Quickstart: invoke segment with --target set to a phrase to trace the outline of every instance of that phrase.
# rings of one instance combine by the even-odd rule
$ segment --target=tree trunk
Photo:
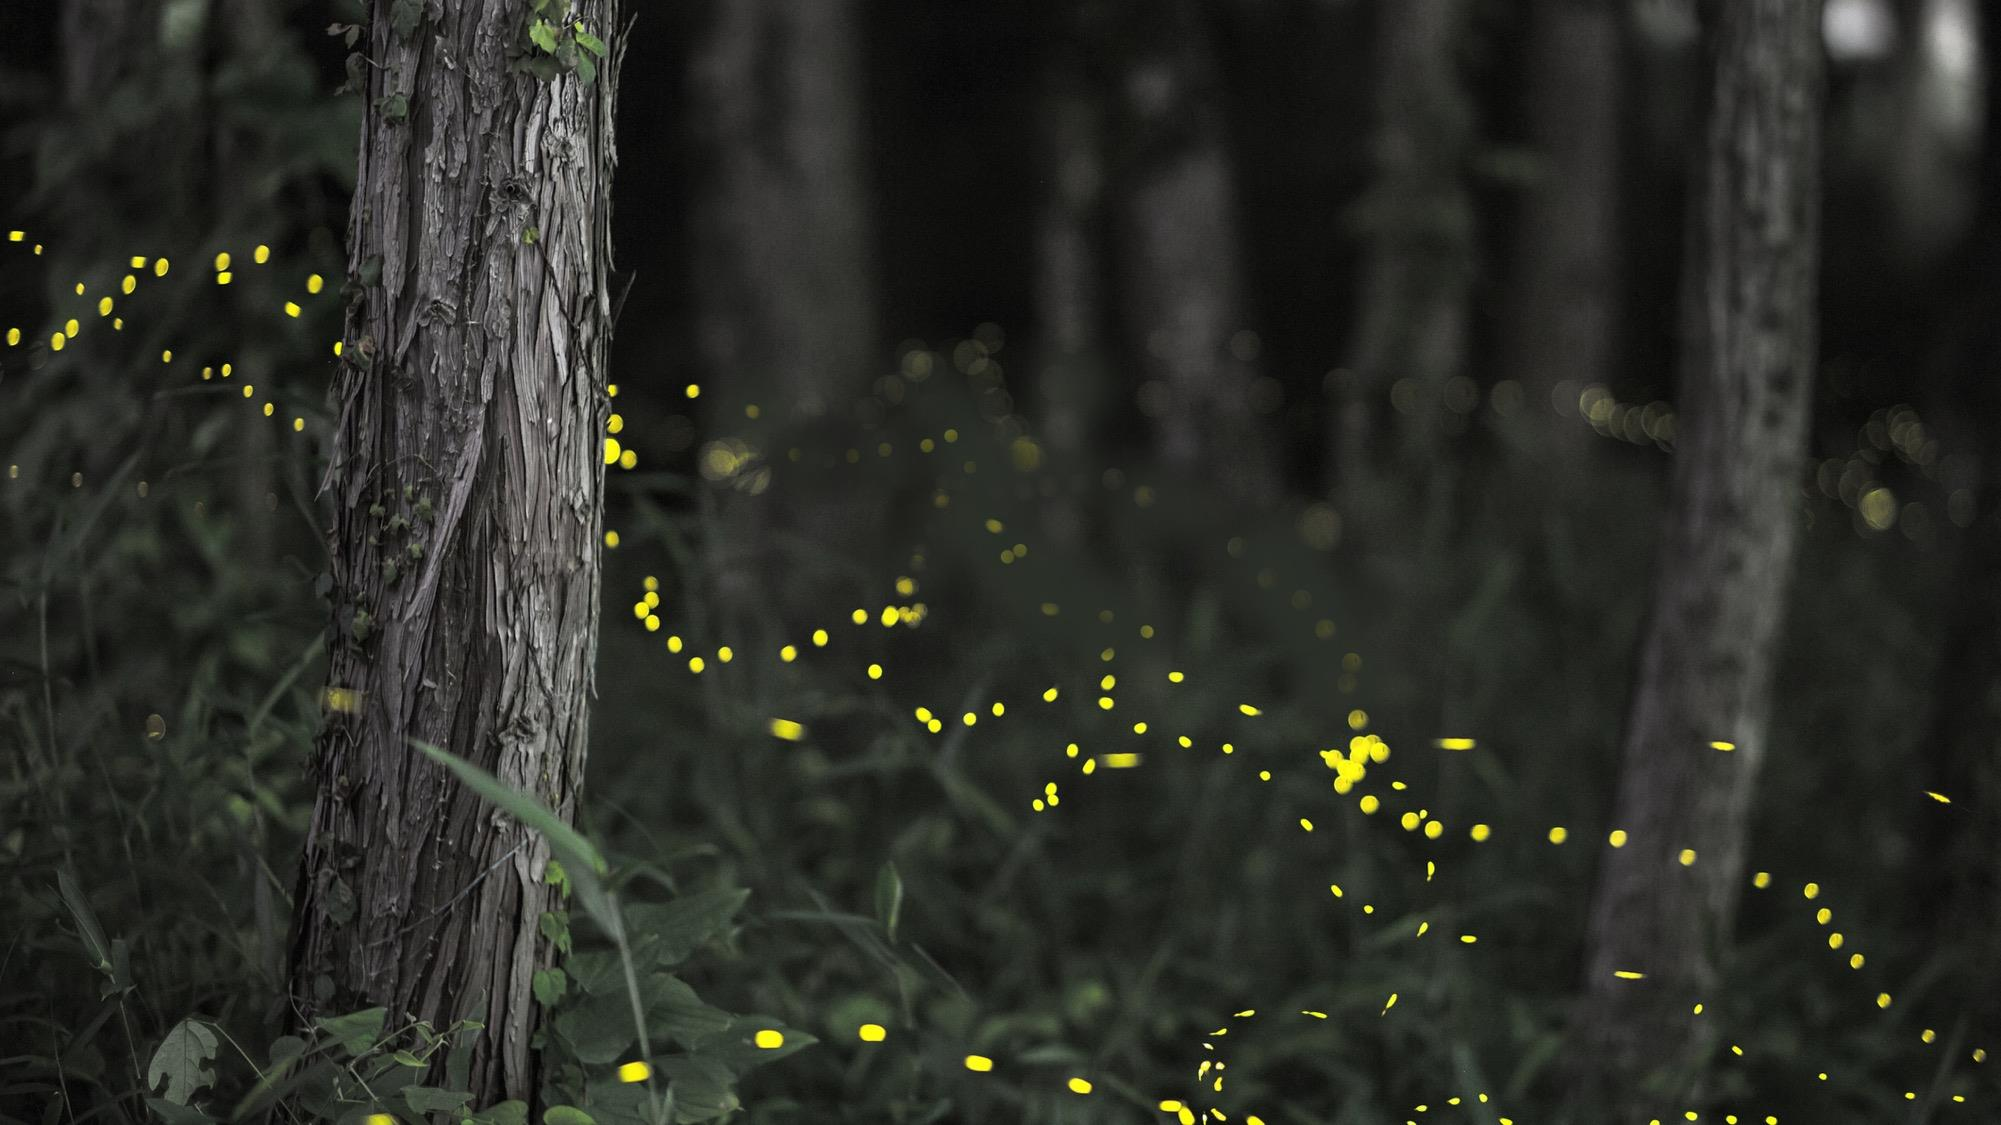
[[[816,417],[845,398],[869,364],[875,337],[875,295],[861,145],[862,93],[857,0],[712,0],[694,53],[689,118],[707,167],[693,219],[697,341],[706,371],[736,410],[725,426],[742,420],[742,407],[761,399],[777,421]]]
[[[1466,18],[1466,0],[1381,0],[1376,9],[1374,176],[1358,219],[1367,243],[1349,365],[1334,389],[1339,405],[1332,439],[1338,492],[1356,498],[1396,460],[1416,470],[1429,460],[1445,419],[1445,384],[1464,367],[1473,251],[1473,211],[1462,173],[1471,139],[1471,116],[1458,76],[1458,49]]]
[[[1102,327],[1104,250],[1101,234],[1105,181],[1103,108],[1073,51],[1059,44],[1044,65],[1040,115],[1044,188],[1035,226],[1034,297],[1043,360],[1037,379],[1044,433],[1053,450],[1073,460],[1091,444],[1104,415],[1097,388],[1106,372]]]
[[[1255,348],[1237,337],[1247,326],[1235,179],[1216,90],[1217,79],[1198,5],[1186,0],[1127,0],[1113,30],[1121,53],[1117,77],[1121,156],[1113,201],[1116,274],[1130,350],[1144,381],[1139,389],[1139,409],[1151,419],[1159,458],[1172,470],[1213,479],[1239,501],[1264,502],[1276,497],[1282,472],[1278,450],[1257,410]]]
[[[1584,386],[1610,378],[1618,315],[1619,263],[1620,7],[1610,0],[1538,0],[1533,9],[1527,67],[1529,142],[1542,162],[1542,176],[1525,192],[1515,233],[1514,270],[1500,342],[1502,376],[1520,384],[1527,404],[1524,453],[1563,464],[1591,439],[1588,429],[1555,407],[1555,398],[1566,395],[1571,405]]]
[[[709,435],[725,442],[750,430],[789,439],[786,430],[844,407],[865,389],[876,339],[876,290],[862,147],[863,109],[859,0],[710,0],[698,14],[687,118],[704,165],[693,205],[691,259],[697,342],[703,378],[713,390]],[[815,543],[820,557],[862,533],[877,502],[867,496],[803,497],[798,472],[767,496],[763,486],[793,467],[763,440],[750,440],[749,470],[723,485],[709,526],[708,569],[716,578],[713,600],[724,642],[763,651],[776,643],[772,615],[782,602],[797,614],[826,604],[821,570],[795,568],[781,556],[780,528]],[[752,427],[745,412],[755,404],[761,420]],[[735,674],[752,677],[754,666],[744,664]]]
[[[1645,1120],[1644,1099],[1686,1097],[1711,1043],[1690,1007],[1712,996],[1734,921],[1752,790],[1764,756],[1772,671],[1787,592],[1815,353],[1822,64],[1818,0],[1734,0],[1718,6],[1706,143],[1692,199],[1690,272],[1684,283],[1681,422],[1665,529],[1626,736],[1614,826],[1630,832],[1630,844],[1607,852],[1598,880],[1587,934],[1585,993],[1578,1024],[1584,1095],[1614,1103],[1620,1119]],[[1692,866],[1678,861],[1683,848],[1697,851]],[[1644,980],[1618,979],[1617,971],[1643,972]]]
[[[417,754],[417,739],[464,757],[571,818],[582,781],[597,624],[606,396],[615,58],[601,60],[594,85],[572,72],[546,81],[514,69],[512,56],[528,45],[526,4],[431,5],[407,34],[395,30],[396,3],[374,0],[363,47],[368,58],[365,113],[349,235],[351,297],[335,394],[339,417],[323,497],[329,513],[333,601],[327,719],[316,746],[316,794],[296,901],[291,994],[300,1019],[378,1005],[441,1029],[464,1017],[485,1022],[471,1061],[471,1089],[479,1103],[535,1096],[531,973],[553,962],[538,921],[557,901],[544,881],[547,845]],[[574,18],[602,38],[616,30],[617,0],[573,0]]]
[[[1914,920],[1937,933],[1979,935],[1966,945],[1969,971],[1984,987],[1971,1015],[1986,1024],[2001,1013],[1992,983],[2001,979],[2001,711],[2001,330],[1992,313],[2001,297],[2001,24],[1985,18],[1980,26],[1981,72],[1986,78],[1982,148],[1974,186],[1977,203],[1971,228],[1930,289],[1942,311],[1933,334],[1940,344],[1927,376],[1937,388],[1938,421],[1948,422],[1946,445],[1975,455],[1978,479],[1947,482],[1967,489],[1972,501],[1959,534],[1957,566],[1948,604],[1927,753],[1927,786],[1952,799],[1950,811],[1925,802],[1916,836],[1924,862],[1914,874],[1911,898]]]

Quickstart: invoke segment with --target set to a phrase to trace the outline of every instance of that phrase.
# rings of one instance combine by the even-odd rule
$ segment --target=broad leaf
[[[216,1056],[219,1042],[215,1031],[204,1023],[189,1016],[169,1031],[154,1054],[147,1071],[148,1090],[158,1090],[162,1081],[166,1083],[163,1095],[166,1101],[184,1106],[202,1089],[214,1083],[216,1074],[207,1066]]]
[[[386,1008],[377,1007],[340,1016],[326,1017],[315,1020],[315,1026],[338,1043],[351,1055],[360,1055],[375,1046],[381,1034],[386,1014]]]

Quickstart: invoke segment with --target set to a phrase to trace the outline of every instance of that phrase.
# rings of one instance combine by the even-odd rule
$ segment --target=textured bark
[[[349,236],[351,298],[335,395],[339,419],[324,489],[333,564],[328,718],[316,746],[316,795],[296,902],[291,993],[300,1019],[375,1005],[441,1028],[464,1016],[486,1023],[470,1066],[476,1099],[534,1098],[532,973],[553,961],[537,922],[556,902],[544,880],[547,845],[413,751],[411,739],[440,745],[572,817],[582,779],[596,631],[602,517],[613,94],[617,67],[607,60],[593,86],[571,74],[546,82],[511,69],[510,56],[528,17],[525,3],[435,4],[407,42],[392,30],[390,0],[376,0],[363,46],[372,61]],[[576,18],[603,38],[616,28],[616,0],[578,0]],[[390,121],[384,99],[407,98],[407,121]]]
[[[1210,50],[1198,5],[1186,0],[1129,0],[1119,6],[1115,39],[1120,45],[1117,107],[1121,117],[1122,154],[1112,201],[1117,277],[1126,332],[1142,378],[1140,407],[1152,420],[1157,454],[1171,469],[1209,477],[1238,499],[1260,503],[1276,496],[1280,477],[1279,451],[1253,407],[1256,364],[1233,353],[1232,338],[1247,325],[1235,182]]]
[[[689,116],[705,165],[693,226],[697,334],[706,373],[738,408],[763,396],[778,421],[817,416],[844,398],[868,365],[875,339],[875,299],[861,145],[861,77],[857,33],[859,0],[711,0],[692,63]]]
[[[1526,452],[1560,461],[1590,439],[1589,430],[1553,410],[1553,394],[1560,386],[1573,404],[1582,386],[1610,378],[1617,318],[1619,240],[1618,234],[1621,8],[1610,0],[1537,0],[1531,12],[1527,108],[1529,141],[1543,165],[1543,175],[1524,195],[1515,238],[1514,273],[1500,340],[1502,376],[1522,385],[1532,421],[1526,435],[1537,447]]]
[[[1772,673],[1795,539],[1799,485],[1814,361],[1822,62],[1818,0],[1736,0],[1718,7],[1706,142],[1694,188],[1689,275],[1685,281],[1680,426],[1666,524],[1627,728],[1614,823],[1632,835],[1627,847],[1606,852],[1591,911],[1577,1051],[1585,1094],[1618,1103],[1617,1118],[1644,1121],[1646,1096],[1685,1097],[1711,1042],[1689,1007],[1712,995],[1734,921],[1752,791],[1765,754]],[[1697,863],[1684,868],[1676,858],[1682,848],[1697,849]],[[1645,972],[1644,981],[1616,980],[1618,969]],[[1727,754],[1711,747],[1712,740],[1735,743]]]
[[[1470,111],[1459,82],[1457,53],[1467,14],[1467,0],[1378,0],[1375,53],[1375,124],[1373,180],[1360,216],[1366,244],[1353,341],[1332,437],[1338,490],[1353,497],[1364,493],[1387,459],[1402,458],[1414,469],[1429,459],[1444,413],[1443,388],[1464,367],[1473,251],[1473,216],[1462,172],[1471,138]],[[1409,379],[1402,406],[1392,413],[1395,387]]]

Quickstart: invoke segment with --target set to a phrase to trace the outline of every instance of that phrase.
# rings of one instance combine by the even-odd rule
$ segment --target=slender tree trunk
[[[1648,1097],[1686,1097],[1711,1042],[1690,1007],[1712,997],[1734,920],[1752,792],[1766,749],[1770,688],[1795,539],[1797,497],[1815,358],[1822,64],[1818,0],[1736,0],[1718,6],[1706,145],[1693,195],[1690,268],[1684,291],[1680,427],[1666,525],[1627,729],[1614,825],[1630,833],[1630,844],[1607,852],[1600,870],[1587,934],[1585,993],[1578,1023],[1584,1094],[1616,1105],[1618,1120],[1648,1120]],[[1645,973],[1643,980],[1619,979],[1619,970]],[[1682,849],[1695,849],[1695,863],[1680,863]]]
[[[875,291],[861,145],[862,99],[858,0],[715,0],[707,5],[691,71],[690,120],[706,163],[693,226],[698,343],[706,372],[738,411],[762,397],[776,421],[815,417],[843,401],[871,360],[875,336]]]
[[[1992,985],[2001,979],[2001,770],[2001,330],[1992,313],[2001,301],[2001,27],[1990,17],[1980,26],[1982,73],[1986,78],[1983,144],[1975,183],[1977,207],[1970,230],[1939,274],[1940,346],[1931,374],[1942,415],[1958,424],[1946,431],[1948,447],[1967,450],[1977,458],[1978,478],[1970,483],[1971,510],[1959,535],[1957,569],[1948,604],[1927,757],[1929,786],[1954,801],[1949,811],[1925,802],[1917,835],[1923,857],[1911,897],[1917,920],[1935,932],[1979,936],[1964,946],[1985,1003],[1974,1014],[1991,1018],[2001,1013]]]
[[[1256,352],[1236,336],[1248,327],[1236,187],[1211,54],[1198,5],[1187,0],[1129,0],[1118,9],[1120,160],[1113,206],[1116,272],[1129,347],[1144,381],[1139,390],[1139,409],[1152,419],[1156,449],[1163,463],[1182,473],[1210,477],[1240,501],[1263,502],[1276,497],[1282,465],[1269,428],[1255,408]]]
[[[1366,242],[1351,358],[1335,389],[1339,403],[1332,440],[1338,493],[1360,497],[1394,458],[1416,468],[1430,459],[1444,417],[1444,385],[1464,367],[1473,251],[1473,211],[1462,173],[1471,139],[1470,111],[1459,80],[1457,54],[1467,15],[1467,0],[1380,0],[1376,10],[1374,179],[1358,217]]]
[[[1515,238],[1514,269],[1501,336],[1501,376],[1517,381],[1526,394],[1525,453],[1563,464],[1591,438],[1588,429],[1556,411],[1554,397],[1566,394],[1572,404],[1583,386],[1610,378],[1618,318],[1621,6],[1611,0],[1537,0],[1531,11],[1527,69],[1529,142],[1543,164],[1543,174],[1523,197]]]
[[[687,115],[702,157],[691,228],[696,331],[703,380],[714,390],[708,434],[724,443],[749,432],[793,438],[788,429],[844,408],[865,388],[876,339],[876,291],[863,155],[863,101],[859,0],[711,0],[699,10]],[[796,468],[788,486],[784,450],[764,447],[773,439],[749,439],[749,471],[726,483],[710,522],[709,567],[724,641],[762,651],[780,598],[797,609],[820,603],[819,571],[791,568],[781,534],[812,541],[823,551],[867,521],[870,498],[804,498]],[[753,427],[745,413],[758,406],[760,421]]]
[[[534,1098],[532,973],[554,957],[538,921],[557,901],[544,881],[547,845],[415,753],[412,739],[443,746],[572,817],[582,780],[597,623],[610,296],[609,197],[616,59],[603,59],[594,85],[573,73],[542,81],[510,65],[530,18],[525,3],[432,6],[407,34],[396,31],[391,0],[374,0],[363,47],[371,61],[349,238],[351,298],[335,395],[339,418],[323,495],[329,513],[333,603],[327,717],[313,764],[318,787],[296,901],[291,994],[300,1019],[376,1005],[441,1028],[471,1016],[486,1024],[470,1064],[476,1099]],[[575,18],[602,38],[617,30],[616,0],[574,0]]]
[[[1072,459],[1081,454],[1093,439],[1104,409],[1096,389],[1105,377],[1102,271],[1104,267],[1102,227],[1105,181],[1103,110],[1078,62],[1060,47],[1058,56],[1045,63],[1041,111],[1044,189],[1035,227],[1034,296],[1043,360],[1037,381],[1045,436],[1053,449]]]

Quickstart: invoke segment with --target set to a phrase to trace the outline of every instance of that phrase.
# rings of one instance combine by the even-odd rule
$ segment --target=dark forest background
[[[1691,169],[1700,152],[1712,7],[1679,0],[798,0],[632,3],[618,108],[616,402],[631,467],[614,467],[585,826],[630,877],[673,896],[748,889],[748,903],[679,970],[707,1013],[764,1013],[805,1049],[728,1073],[699,1121],[1164,1121],[1163,1099],[1279,1123],[1567,1118],[1586,920],[1613,804],[1674,447]],[[144,1119],[156,1050],[192,1015],[228,1032],[204,1111],[224,1120],[278,1050],[288,910],[325,680],[318,484],[359,100],[346,94],[348,5],[299,0],[68,0],[0,6],[0,231],[0,327],[23,331],[0,361],[0,1113],[9,1122]],[[1769,741],[1745,833],[1743,895],[1707,1008],[1715,1048],[1694,1089],[1647,1102],[1660,1120],[1981,1121],[1994,1115],[2001,825],[2001,113],[1992,108],[1999,23],[1975,0],[1836,0],[1827,6],[1817,368]],[[627,1050],[578,991],[552,1007],[551,1055],[581,1089]],[[1396,751],[1377,775],[1409,783],[1367,817],[1321,758],[1374,734]],[[131,271],[143,279],[110,332],[92,306]],[[1080,760],[1143,751],[1142,768],[1079,775]],[[1397,824],[1406,803],[1445,825],[1441,838]]]

